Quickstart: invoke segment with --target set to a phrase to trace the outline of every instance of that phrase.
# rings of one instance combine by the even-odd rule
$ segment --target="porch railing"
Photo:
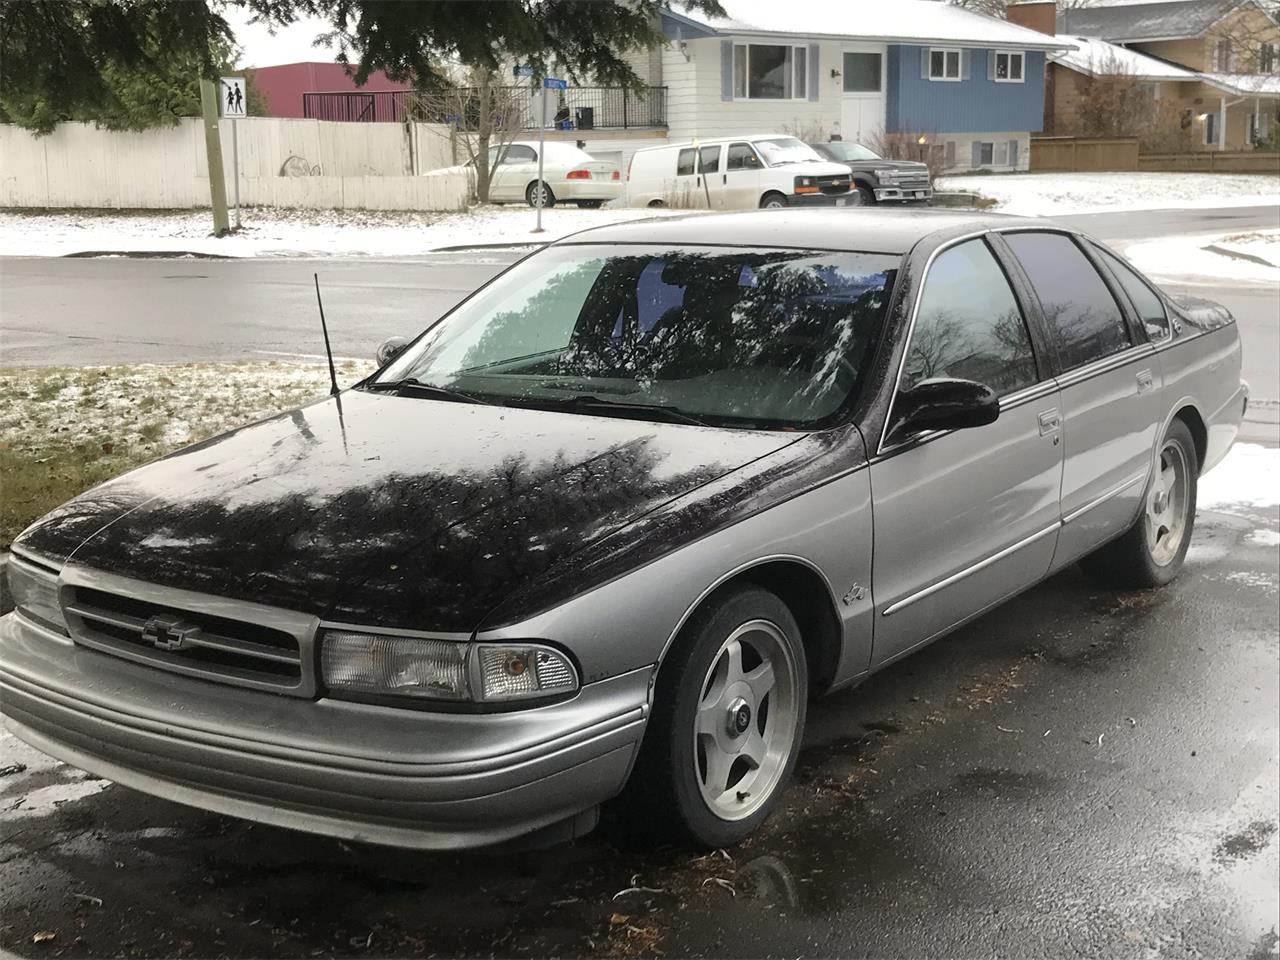
[[[303,93],[303,114],[305,118],[346,122],[402,122],[411,119],[427,122],[452,123],[466,128],[473,126],[479,100],[465,88],[451,95],[454,113],[439,106],[440,98],[424,97],[411,91]],[[667,87],[654,85],[639,91],[622,87],[574,87],[550,93],[557,98],[554,113],[556,125],[564,129],[622,129],[666,127]],[[537,129],[535,99],[527,88],[509,87],[502,96],[519,112],[518,122],[520,129]]]

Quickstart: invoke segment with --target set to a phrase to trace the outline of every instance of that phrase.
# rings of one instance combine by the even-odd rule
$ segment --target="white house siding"
[[[838,42],[818,43],[818,100],[769,101],[724,101],[721,90],[721,38],[687,39],[684,53],[674,42],[663,53],[663,76],[668,89],[667,113],[669,137],[673,141],[720,136],[790,131],[825,136],[839,131],[841,108],[842,79],[830,77],[832,69],[839,69],[842,62],[842,45]],[[752,37],[749,42],[789,44],[804,43],[803,37]]]

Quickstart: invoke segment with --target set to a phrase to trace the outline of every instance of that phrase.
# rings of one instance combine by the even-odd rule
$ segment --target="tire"
[[[874,206],[878,202],[875,197],[874,192],[868,187],[862,184],[854,184],[852,192],[857,195],[854,205],[865,206]]]
[[[696,612],[682,630],[662,666],[655,696],[654,708],[628,788],[640,829],[672,834],[711,850],[736,844],[756,830],[777,806],[793,771],[803,731],[808,697],[807,665],[798,627],[788,607],[773,593],[755,586],[742,586],[729,591]],[[761,670],[766,664],[772,668],[772,687],[760,693]],[[720,775],[725,776],[725,790],[718,788]]]
[[[788,206],[788,202],[786,196],[776,191],[771,191],[762,197],[760,203],[760,208],[765,209],[773,209],[784,208]]]
[[[582,209],[599,209],[603,206],[604,202],[603,200],[596,199],[594,200],[583,200],[575,201],[577,206]]]
[[[660,199],[654,199],[646,205],[650,208],[661,208],[666,205],[664,201]]]
[[[539,182],[535,181],[527,185],[525,196],[527,202],[530,207],[537,207],[536,190]],[[545,198],[543,202],[543,208],[548,209],[554,207],[556,202],[555,196],[549,185],[543,181],[542,183],[545,190]]]
[[[1161,444],[1154,471],[1143,496],[1142,511],[1132,526],[1121,536],[1081,560],[1082,570],[1101,585],[1125,588],[1152,588],[1165,585],[1174,579],[1181,570],[1194,528],[1199,461],[1194,440],[1185,422],[1177,418],[1171,424]]]

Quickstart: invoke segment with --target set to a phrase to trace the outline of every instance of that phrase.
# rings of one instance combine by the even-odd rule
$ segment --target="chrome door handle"
[[[1039,427],[1040,436],[1046,436],[1057,431],[1060,426],[1061,419],[1059,410],[1055,408],[1050,410],[1042,412],[1038,415]]]
[[[1138,391],[1139,395],[1148,391],[1154,386],[1153,376],[1150,370],[1143,370],[1138,372],[1136,376]]]

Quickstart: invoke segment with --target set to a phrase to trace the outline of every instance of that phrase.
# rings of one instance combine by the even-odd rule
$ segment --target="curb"
[[[245,258],[222,254],[180,250],[170,251],[163,251],[92,250],[58,255],[58,258],[96,258],[115,257],[141,259],[185,259],[233,260]]]
[[[1202,248],[1207,251],[1230,258],[1253,263],[1274,269],[1280,269],[1280,266],[1260,256],[1239,251],[1235,251],[1215,244],[1210,244]]]

